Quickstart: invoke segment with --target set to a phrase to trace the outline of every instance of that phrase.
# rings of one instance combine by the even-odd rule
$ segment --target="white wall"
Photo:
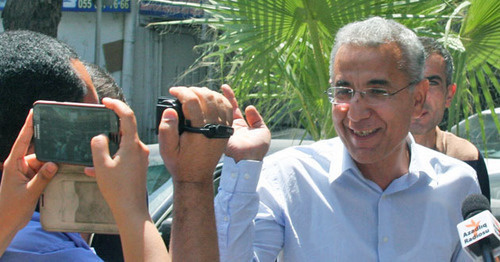
[[[96,18],[96,12],[63,12],[61,21],[58,28],[58,38],[72,46],[78,53],[82,60],[100,65],[104,67],[105,65],[104,53],[101,46],[101,54],[99,64],[94,61]],[[124,25],[124,20],[126,13],[108,13],[104,12],[102,15],[101,40],[101,45],[123,39]],[[121,84],[121,72],[120,71],[111,73],[120,86]]]

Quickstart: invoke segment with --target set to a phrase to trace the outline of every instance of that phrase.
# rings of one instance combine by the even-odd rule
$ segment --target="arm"
[[[171,261],[161,237],[150,217],[147,206],[146,194],[146,179],[149,149],[138,139],[135,116],[132,110],[121,101],[113,99],[105,98],[102,104],[116,112],[120,119],[121,142],[118,152],[112,157],[109,153],[107,137],[101,135],[93,138],[91,142],[94,168],[86,168],[85,174],[95,176],[100,190],[111,209],[119,230],[125,261]]]
[[[228,139],[210,139],[201,134],[184,132],[179,137],[178,128],[178,117],[176,111],[172,109],[168,109],[163,112],[162,120],[159,127],[159,139],[161,155],[167,168],[172,175],[174,186],[174,213],[172,226],[170,248],[173,260],[186,261],[218,261],[219,257],[213,202],[213,172],[226,146]],[[175,87],[170,89],[171,94],[177,97],[183,106],[182,110],[185,118],[190,120],[193,127],[200,127],[206,124],[221,124],[231,126],[232,122],[232,111],[231,104],[222,95],[204,88],[185,88]]]
[[[242,261],[248,261],[257,256],[265,262],[270,257],[269,261],[274,261],[276,253],[268,247],[277,245],[281,248],[282,238],[282,228],[275,222],[271,216],[266,216],[267,208],[263,203],[259,203],[259,195],[256,190],[264,157],[268,150],[270,142],[270,133],[258,111],[252,105],[245,109],[246,121],[240,110],[232,90],[227,86],[223,86],[223,92],[233,106],[233,112],[235,133],[230,139],[225,152],[226,156],[222,173],[220,189],[215,201],[221,261],[232,261],[237,258]],[[263,219],[254,220],[259,211]]]
[[[28,150],[33,134],[32,112],[30,111],[25,123],[18,136],[13,146],[10,154],[4,163],[3,170],[2,181],[0,187],[0,256],[2,255],[17,232],[28,223],[33,213],[40,195],[57,170],[57,165],[51,162],[45,163],[37,161],[34,155],[25,156]]]

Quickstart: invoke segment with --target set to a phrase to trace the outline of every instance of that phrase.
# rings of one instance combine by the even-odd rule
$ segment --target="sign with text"
[[[139,10],[139,14],[149,16],[156,17],[168,20],[184,19],[193,18],[198,18],[203,16],[203,10],[201,9],[184,6],[176,5],[161,2],[144,0],[140,1]],[[180,0],[175,2],[187,3],[200,4],[203,0]]]
[[[62,11],[85,12],[96,12],[96,7],[92,0],[63,0],[63,4]],[[132,0],[102,0],[103,6],[103,12],[130,12],[130,5]],[[0,10],[4,10],[3,9],[7,0],[0,0]]]

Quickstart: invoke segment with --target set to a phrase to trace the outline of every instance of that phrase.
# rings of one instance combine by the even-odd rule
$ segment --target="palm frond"
[[[255,104],[272,127],[287,126],[305,128],[316,139],[335,136],[331,116],[331,107],[324,93],[328,86],[329,72],[329,55],[337,30],[346,24],[373,16],[380,16],[397,20],[420,34],[440,38],[455,50],[458,73],[455,78],[460,87],[448,118],[448,125],[458,122],[459,118],[481,109],[481,101],[485,102],[489,108],[493,108],[494,96],[485,85],[494,81],[495,93],[499,93],[499,87],[491,68],[498,68],[500,32],[499,1],[486,1],[476,0],[459,2],[452,0],[309,0],[212,0],[197,4],[172,1],[154,0],[160,2],[203,9],[206,17],[186,20],[155,23],[151,26],[168,26],[182,24],[205,24],[213,28],[214,40],[202,45],[205,51],[196,66],[208,66],[214,73],[210,82],[219,84],[226,82],[231,84],[241,105]],[[473,76],[475,83],[468,78]],[[473,74],[480,71],[482,75]]]

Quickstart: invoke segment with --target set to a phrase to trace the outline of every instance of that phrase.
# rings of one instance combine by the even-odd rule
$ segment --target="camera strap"
[[[185,131],[195,133],[200,133],[204,135],[208,138],[228,138],[234,133],[234,129],[232,127],[224,125],[216,124],[207,124],[203,127],[200,128],[192,127],[190,121],[186,119],[186,123],[187,124],[182,127],[183,131]]]

